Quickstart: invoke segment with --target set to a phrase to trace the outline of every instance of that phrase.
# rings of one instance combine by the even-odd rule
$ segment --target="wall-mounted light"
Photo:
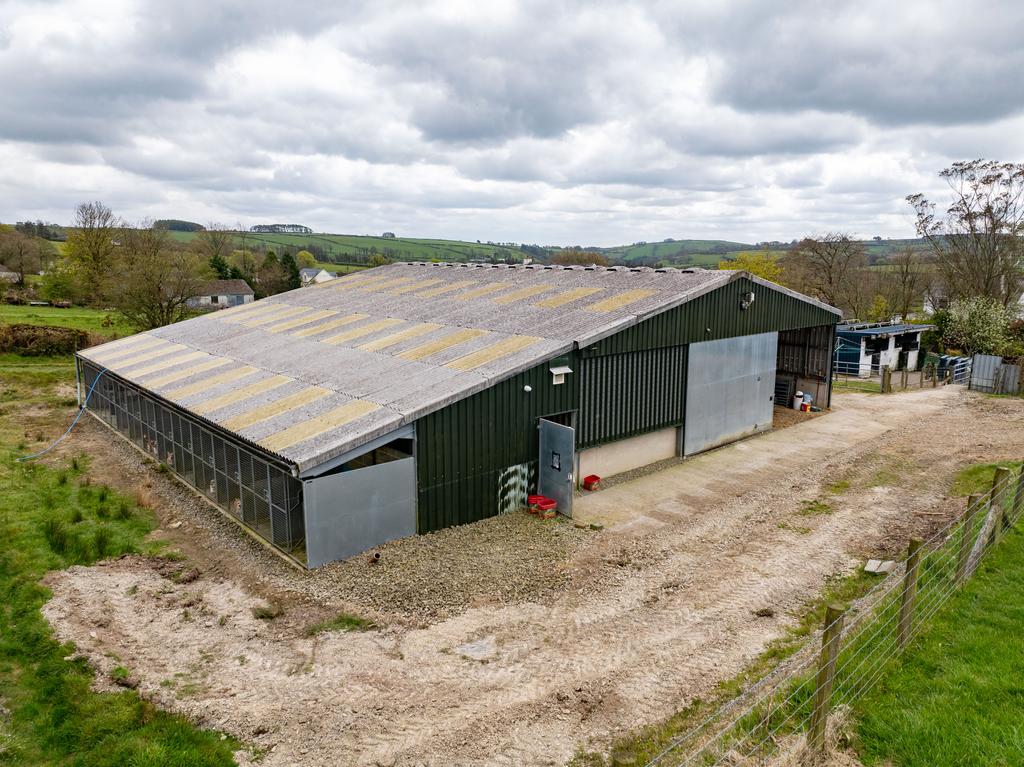
[[[756,297],[754,292],[745,292],[741,296],[740,306],[741,310],[745,310],[749,308],[754,302]]]
[[[532,386],[528,385],[526,385],[522,388],[524,392],[528,393],[532,392]]]

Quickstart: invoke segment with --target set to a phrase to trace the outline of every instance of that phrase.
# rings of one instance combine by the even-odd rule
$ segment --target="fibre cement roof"
[[[404,263],[379,267],[121,339],[79,352],[82,357],[273,454],[304,471],[552,357],[586,345],[747,274],[727,271]]]

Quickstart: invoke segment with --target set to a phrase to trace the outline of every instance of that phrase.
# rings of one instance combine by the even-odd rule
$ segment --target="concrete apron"
[[[893,395],[833,394],[833,411],[824,416],[775,432],[768,432],[706,452],[669,468],[593,493],[575,498],[573,518],[577,524],[600,524],[612,531],[648,530],[662,527],[698,512],[706,505],[719,502],[735,489],[765,486],[781,481],[798,484],[805,470],[841,451],[871,440],[925,411],[941,409],[962,387],[945,387]]]

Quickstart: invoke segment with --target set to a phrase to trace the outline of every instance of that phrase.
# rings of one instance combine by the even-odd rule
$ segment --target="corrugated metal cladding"
[[[768,332],[823,325],[834,325],[839,319],[836,314],[792,295],[757,284],[747,278],[741,278],[673,309],[663,312],[587,347],[582,352],[584,356],[597,356]],[[740,305],[743,295],[750,292],[755,293],[755,302],[742,311]]]
[[[553,385],[548,363],[544,363],[424,417],[417,422],[418,532],[424,533],[493,516],[499,512],[499,479],[512,466],[536,467],[538,447],[537,418],[578,409],[578,373],[570,374],[562,385]],[[578,361],[573,354],[567,363],[574,371],[578,371]],[[531,386],[532,392],[524,392],[524,386]]]
[[[782,372],[786,372],[804,376],[828,376],[831,357],[833,326],[817,326],[815,327],[779,332],[777,369]]]
[[[688,346],[672,346],[662,348],[593,357],[582,359],[580,369],[581,403],[577,438],[579,447],[583,448],[682,423],[684,418]]]

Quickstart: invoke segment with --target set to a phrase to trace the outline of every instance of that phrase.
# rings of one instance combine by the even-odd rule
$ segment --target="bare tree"
[[[38,237],[28,235],[18,231],[0,231],[0,262],[18,275],[16,284],[22,287],[25,283],[25,275],[39,272],[45,263],[54,256],[53,248],[49,243]]]
[[[806,238],[798,243],[784,258],[784,283],[855,314],[853,304],[863,308],[862,292],[867,263],[867,258],[863,245],[846,233],[830,233],[818,238]]]
[[[218,259],[226,261],[233,251],[235,246],[236,237],[235,233],[222,224],[210,223],[205,229],[200,231],[195,241],[197,247],[201,254],[209,260]]]
[[[74,227],[68,236],[65,252],[74,266],[84,289],[84,294],[92,297],[93,302],[100,302],[105,298],[111,275],[118,232],[122,224],[110,209],[100,201],[81,203],[76,209]]]
[[[992,298],[1006,306],[1018,300],[1024,287],[1024,246],[1020,237],[1024,234],[1024,164],[999,162],[980,159],[956,163],[940,172],[952,192],[952,203],[942,215],[936,213],[936,205],[921,194],[909,195],[907,200],[915,211],[917,233],[928,241],[935,256],[938,273],[949,298],[980,296]]]
[[[116,288],[109,293],[114,306],[130,323],[141,329],[149,329],[173,323],[185,318],[189,314],[188,300],[196,296],[200,287],[208,277],[205,264],[201,256],[175,242],[164,229],[155,229],[147,224],[136,228],[123,228],[119,234],[116,267]]]
[[[883,293],[894,313],[906,319],[915,306],[922,302],[929,288],[931,269],[919,252],[908,248],[901,251],[889,259],[890,269],[884,273]]]

